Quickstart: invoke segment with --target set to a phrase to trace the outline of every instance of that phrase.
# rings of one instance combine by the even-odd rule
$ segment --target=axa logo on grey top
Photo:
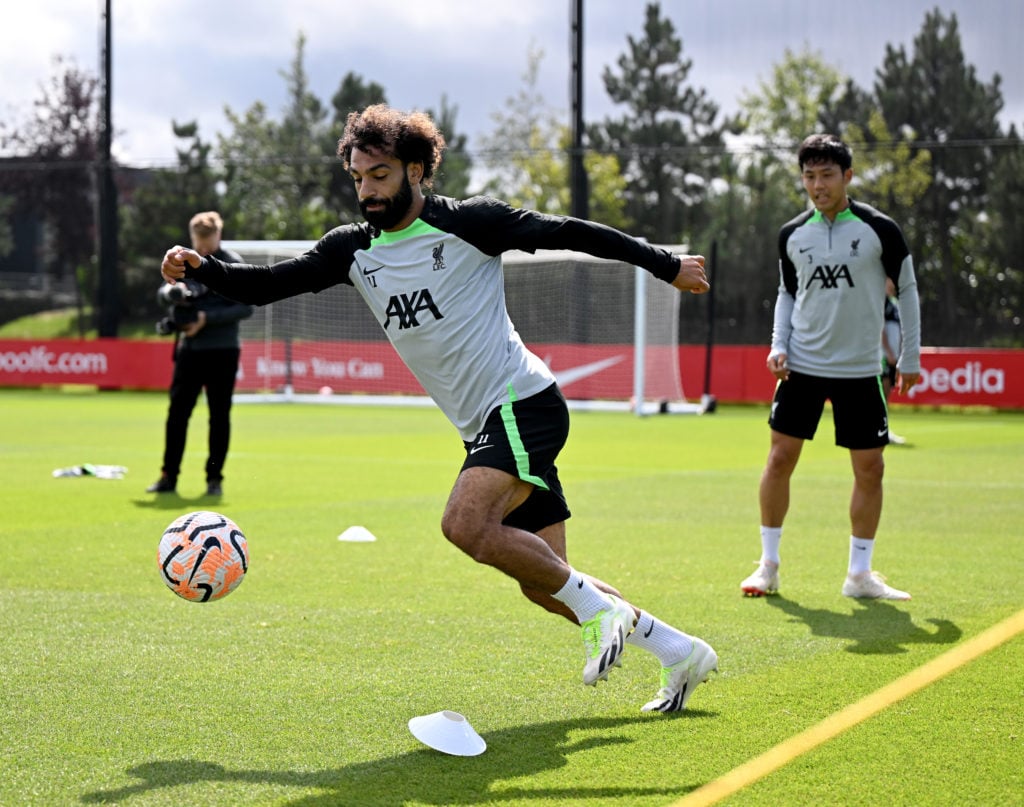
[[[834,266],[824,264],[815,267],[804,288],[808,289],[817,282],[822,289],[838,288],[839,280],[845,280],[848,287],[854,287],[854,283],[848,266],[845,264]]]
[[[433,316],[435,321],[445,318],[434,302],[429,289],[422,289],[408,294],[403,293],[391,296],[385,311],[386,319],[383,327],[386,331],[391,324],[393,318],[397,319],[399,330],[416,327],[421,324],[417,315],[423,312],[428,312]]]

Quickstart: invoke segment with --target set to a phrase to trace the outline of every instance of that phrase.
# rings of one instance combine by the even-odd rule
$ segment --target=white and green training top
[[[488,414],[497,406],[538,393],[556,381],[545,363],[527,349],[507,314],[501,254],[506,251],[571,250],[642,267],[669,283],[680,270],[677,256],[598,223],[515,208],[486,196],[460,201],[445,197],[427,196],[422,214],[408,227],[398,232],[381,232],[365,223],[343,225],[327,233],[312,249],[298,257],[270,265],[228,264],[209,258],[188,274],[230,298],[253,304],[265,304],[306,292],[317,292],[341,283],[355,286],[406,365],[465,440],[472,440],[480,431]]]
[[[868,205],[853,201],[833,222],[816,210],[808,210],[782,226],[779,236],[779,258],[780,284],[775,308],[771,354],[785,353],[790,370],[820,377],[853,378],[877,375],[881,372],[886,275],[892,279],[898,291],[903,337],[898,367],[901,372],[914,373],[920,372],[920,308],[912,258],[900,228],[893,220]]]

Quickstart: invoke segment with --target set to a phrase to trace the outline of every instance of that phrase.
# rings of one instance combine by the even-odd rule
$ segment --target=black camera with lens
[[[160,287],[157,294],[158,302],[168,307],[168,314],[155,323],[156,332],[161,335],[170,335],[178,333],[186,326],[198,320],[198,310],[195,305],[195,301],[205,293],[205,287],[195,281],[186,279],[173,284],[167,283]]]

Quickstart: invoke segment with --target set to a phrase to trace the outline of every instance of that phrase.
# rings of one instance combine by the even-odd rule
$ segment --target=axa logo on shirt
[[[962,366],[951,370],[944,367],[936,367],[929,370],[922,367],[920,382],[908,391],[909,398],[928,391],[936,393],[982,393],[995,395],[1005,393],[1005,373],[1003,369],[993,367],[985,368],[980,361],[970,361]]]
[[[428,312],[433,315],[435,321],[443,318],[443,315],[436,306],[428,289],[422,289],[408,294],[403,293],[390,296],[385,313],[387,317],[383,328],[387,330],[390,326],[393,318],[398,320],[398,330],[416,327],[421,324],[418,316],[424,312]]]
[[[849,287],[853,287],[854,285],[848,266],[845,264],[836,266],[824,265],[816,266],[804,289],[810,288],[816,282],[820,283],[822,288],[837,288],[840,280],[845,280]]]

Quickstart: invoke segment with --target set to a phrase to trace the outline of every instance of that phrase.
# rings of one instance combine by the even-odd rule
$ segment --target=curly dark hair
[[[349,113],[343,134],[338,143],[337,154],[343,161],[345,169],[349,171],[352,149],[357,148],[362,151],[374,149],[397,158],[404,164],[419,162],[423,167],[422,183],[427,187],[431,187],[434,174],[441,162],[446,145],[445,139],[430,116],[423,112],[403,112],[382,104],[368,106],[363,112]]]

